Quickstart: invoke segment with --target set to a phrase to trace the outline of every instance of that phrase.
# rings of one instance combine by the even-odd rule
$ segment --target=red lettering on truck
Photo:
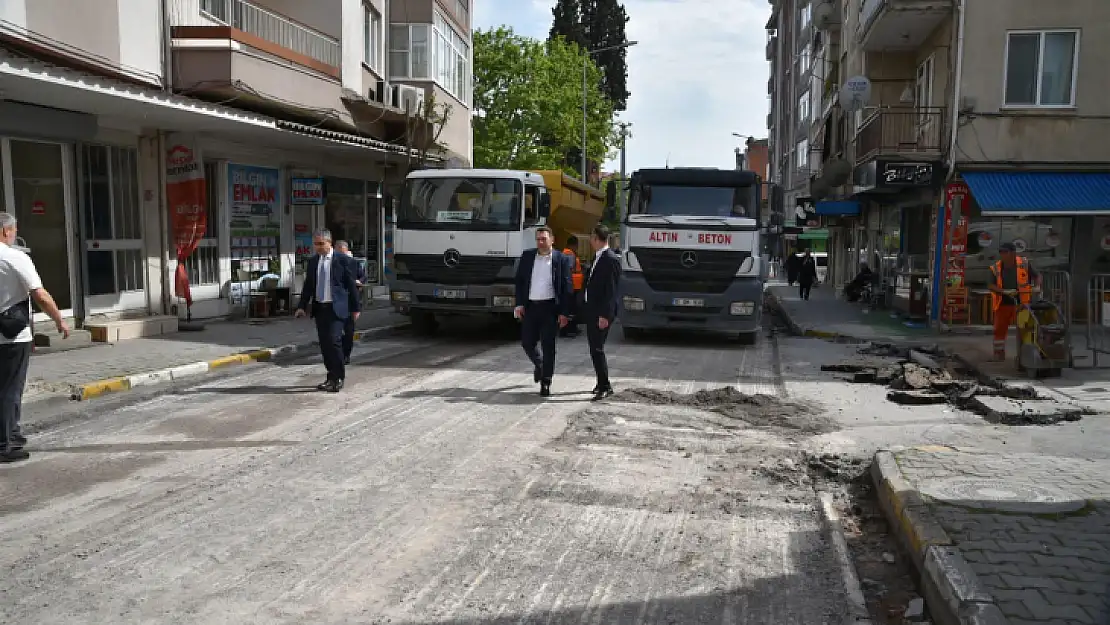
[[[709,244],[730,245],[732,242],[732,234],[708,233],[700,233],[698,236],[698,244]]]
[[[678,236],[677,232],[653,231],[649,236],[649,242],[670,243],[674,243],[678,242]]]

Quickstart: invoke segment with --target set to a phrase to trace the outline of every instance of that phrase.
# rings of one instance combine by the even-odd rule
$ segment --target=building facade
[[[863,261],[882,272],[887,303],[909,316],[943,322],[947,291],[967,289],[971,322],[982,322],[990,264],[996,261],[999,243],[1014,242],[1041,271],[1067,272],[1072,287],[1069,302],[1081,301],[1089,275],[1110,272],[1105,249],[1110,247],[1110,155],[1107,104],[1100,95],[1110,6],[1098,0],[1078,0],[1057,6],[1026,0],[984,2],[899,0],[775,0],[769,32],[781,41],[784,29],[808,21],[823,95],[797,107],[796,117],[811,113],[809,181],[790,180],[782,166],[790,155],[788,114],[789,101],[772,92],[772,167],[778,166],[786,191],[812,203],[814,221],[829,228],[836,282],[848,281]],[[782,54],[770,54],[774,87],[788,81]],[[1073,304],[1071,311],[1078,316],[1086,306]]]
[[[424,96],[440,82],[414,87],[389,77],[389,23],[398,3],[385,0],[327,0],[310,3],[280,0],[90,0],[76,4],[59,0],[15,0],[0,4],[0,204],[19,218],[21,236],[38,263],[45,285],[68,315],[87,326],[135,320],[143,333],[171,330],[188,312],[174,286],[178,262],[175,227],[180,211],[166,178],[183,153],[194,156],[205,183],[203,235],[184,262],[194,302],[189,313],[198,318],[223,316],[237,309],[255,314],[287,312],[301,285],[313,229],[327,227],[365,261],[371,282],[382,284],[388,272],[392,196],[411,167],[470,163],[470,108],[459,101],[445,124]],[[457,64],[455,91],[469,95],[470,65]],[[251,292],[278,293],[261,306]]]

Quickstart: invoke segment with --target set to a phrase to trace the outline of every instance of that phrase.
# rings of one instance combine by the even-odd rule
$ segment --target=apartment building
[[[183,264],[192,287],[192,317],[215,317],[240,309],[287,312],[301,285],[313,228],[327,227],[364,259],[372,282],[383,283],[390,260],[390,201],[404,175],[414,166],[466,165],[471,161],[469,0],[416,13],[419,3],[401,0],[103,0],[9,0],[0,4],[0,203],[19,218],[21,234],[32,255],[61,261],[39,264],[46,285],[70,316],[89,326],[105,325],[104,336],[169,331],[187,311],[173,284],[178,261],[174,224],[181,212],[166,177],[184,156],[195,159],[205,181],[206,196],[191,204],[203,207],[204,235]],[[411,39],[389,41],[400,23],[410,23]],[[271,294],[265,304],[256,301],[259,289]],[[450,29],[438,20],[449,13]],[[426,29],[413,25],[426,16]]]
[[[1089,275],[1110,271],[1105,249],[1110,248],[1110,106],[1101,95],[1110,29],[1110,4],[1096,0],[1048,3],[1025,0],[970,2],[963,0],[811,0],[812,8],[775,0],[775,36],[781,39],[783,28],[809,20],[822,36],[825,52],[817,52],[825,96],[811,128],[811,174],[808,186],[784,177],[784,189],[813,202],[812,224],[830,228],[830,244],[839,254],[833,273],[837,281],[848,280],[862,261],[883,272],[890,305],[908,316],[940,320],[946,288],[968,289],[971,322],[980,322],[981,300],[1000,243],[1013,241],[1040,270],[1068,272],[1077,302]],[[786,141],[772,143],[772,163],[783,164],[791,148]],[[772,116],[772,137],[785,135],[786,111]],[[781,55],[771,63],[776,85],[785,79]],[[869,96],[857,105],[838,95],[846,90]]]

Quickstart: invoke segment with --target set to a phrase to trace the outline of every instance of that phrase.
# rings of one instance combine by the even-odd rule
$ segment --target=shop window
[[[145,269],[142,232],[143,224],[139,192],[137,160],[138,156],[136,149],[108,146],[86,145],[81,148],[83,163],[82,179],[84,204],[83,208],[89,296],[104,295],[143,290],[145,286]]]
[[[219,273],[218,219],[221,196],[220,191],[219,163],[209,162],[204,164],[206,185],[206,231],[194,252],[186,259],[185,264],[190,286],[220,284]]]

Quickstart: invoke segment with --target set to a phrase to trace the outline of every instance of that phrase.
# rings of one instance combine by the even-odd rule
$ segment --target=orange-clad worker
[[[570,338],[576,337],[579,332],[578,326],[579,326],[577,314],[580,303],[579,299],[582,295],[582,291],[584,287],[584,273],[578,255],[578,240],[576,236],[571,235],[566,242],[566,246],[563,250],[563,254],[570,256],[574,259],[574,266],[572,278],[574,293],[574,297],[572,301],[572,309],[571,322],[561,329],[562,336]]]
[[[1041,277],[1025,258],[1016,255],[1016,246],[1012,243],[1005,243],[1000,246],[1000,260],[991,266],[993,282],[989,287],[992,295],[994,336],[993,347],[995,360],[1000,361],[1005,360],[1006,356],[1005,346],[1009,330],[1015,323],[1019,303],[1026,306],[1030,303],[1034,284],[1040,287]]]

